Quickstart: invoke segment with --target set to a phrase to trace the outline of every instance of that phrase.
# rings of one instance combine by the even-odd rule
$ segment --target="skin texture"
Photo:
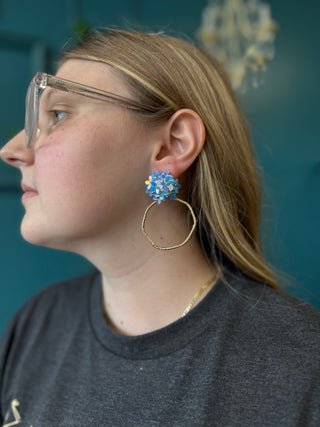
[[[120,333],[134,335],[145,333],[167,325],[178,318],[195,293],[215,272],[214,266],[209,266],[194,234],[186,246],[173,251],[161,252],[153,248],[141,232],[141,222],[145,208],[153,201],[145,193],[144,182],[152,170],[163,171],[168,170],[175,178],[181,176],[191,165],[198,155],[204,143],[205,134],[201,119],[192,110],[179,110],[166,122],[157,126],[150,126],[140,121],[134,113],[118,106],[89,100],[82,96],[51,96],[46,106],[47,111],[58,111],[49,128],[43,119],[46,113],[42,110],[40,121],[40,133],[33,148],[26,150],[24,132],[18,134],[0,152],[2,159],[21,170],[23,183],[36,191],[31,198],[26,198],[23,202],[26,211],[21,226],[21,232],[24,238],[31,243],[74,252],[84,256],[102,272],[104,299],[107,310],[106,317],[111,326]],[[121,95],[130,98],[130,94],[118,73],[106,64],[90,61],[72,59],[67,61],[58,71],[57,76]],[[147,225],[154,240],[165,246],[179,243],[184,240],[190,227],[186,220],[186,208],[177,202],[167,202],[151,212]]]
[[[90,238],[98,235],[105,237],[111,224],[114,232],[116,227],[122,227],[123,217],[122,213],[128,203],[134,206],[133,201],[141,186],[148,166],[146,149],[147,143],[147,136],[142,127],[128,110],[110,104],[95,102],[80,96],[62,94],[63,105],[59,105],[59,97],[54,97],[48,105],[49,109],[65,110],[67,114],[53,127],[53,131],[47,132],[41,131],[33,152],[23,154],[31,166],[23,169],[24,174],[23,181],[38,190],[39,196],[26,201],[26,213],[21,228],[23,236],[32,243],[53,246],[57,248],[73,250]],[[81,60],[83,72],[77,74],[76,60],[73,66],[64,65],[59,72],[58,76],[84,82],[80,76],[86,75],[85,82],[95,87],[105,87],[106,73],[106,66]],[[106,88],[117,93],[124,93],[115,77]]]

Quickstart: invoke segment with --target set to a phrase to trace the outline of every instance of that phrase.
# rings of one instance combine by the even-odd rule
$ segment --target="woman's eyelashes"
[[[66,117],[68,113],[66,111],[54,110],[52,111],[53,117],[53,123],[56,124],[58,123]]]
[[[45,112],[43,119],[44,121],[43,123],[45,127],[48,131],[53,130],[59,125],[66,120],[66,119],[69,115],[69,113],[64,107],[62,110],[60,106],[59,109],[55,107],[51,108],[48,108]]]

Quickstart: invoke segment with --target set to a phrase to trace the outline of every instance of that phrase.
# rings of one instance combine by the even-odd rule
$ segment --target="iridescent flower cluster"
[[[145,185],[147,189],[146,192],[151,197],[159,204],[163,201],[167,201],[169,200],[176,199],[176,196],[180,187],[178,183],[178,179],[175,180],[172,175],[168,173],[168,171],[161,173],[154,171],[153,170],[152,174],[146,182],[145,180]]]

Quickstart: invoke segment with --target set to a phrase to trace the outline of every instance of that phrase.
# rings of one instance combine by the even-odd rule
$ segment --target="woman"
[[[260,189],[252,151],[244,121],[226,77],[214,59],[185,41],[161,35],[118,30],[94,34],[63,55],[56,77],[38,73],[30,85],[27,97],[26,128],[1,149],[1,159],[21,170],[25,213],[21,226],[22,235],[28,242],[82,254],[97,267],[98,273],[54,285],[38,294],[17,313],[7,331],[1,347],[1,421],[6,425],[15,420],[29,426],[127,426],[318,425],[320,417],[319,402],[319,343],[320,317],[316,310],[280,292],[274,275],[264,260],[259,239]]]

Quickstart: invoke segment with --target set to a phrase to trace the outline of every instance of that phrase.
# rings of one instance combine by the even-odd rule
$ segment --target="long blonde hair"
[[[160,34],[121,30],[109,29],[102,32],[96,32],[62,55],[62,61],[75,58],[97,61],[108,64],[118,70],[128,85],[134,99],[143,105],[154,107],[155,111],[149,114],[141,112],[140,116],[149,121],[155,123],[168,119],[173,113],[182,108],[191,108],[202,118],[206,132],[206,138],[204,146],[188,175],[188,189],[187,200],[192,206],[198,219],[198,236],[207,256],[215,262],[221,257],[225,257],[241,270],[250,276],[277,288],[276,278],[264,259],[260,238],[260,213],[261,190],[252,147],[244,119],[225,73],[215,59],[192,44],[180,39]]]

